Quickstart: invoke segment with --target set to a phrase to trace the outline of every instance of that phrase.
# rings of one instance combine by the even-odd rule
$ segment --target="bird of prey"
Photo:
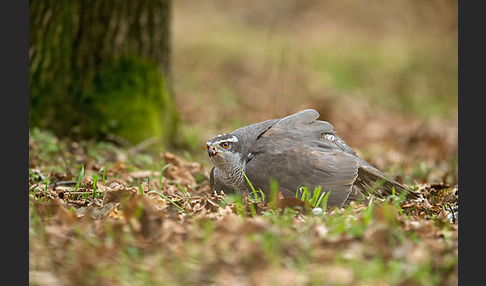
[[[394,180],[386,176],[372,165],[357,156],[356,152],[351,148],[338,136],[329,122],[317,120],[319,113],[312,109],[307,109],[280,119],[272,119],[242,127],[228,134],[219,135],[206,143],[207,152],[213,167],[210,174],[211,191],[229,193],[245,193],[250,194],[250,188],[244,173],[254,188],[262,190],[266,195],[270,195],[270,180],[275,180],[284,197],[294,197],[299,188],[305,187],[311,192],[319,186],[323,192],[329,192],[327,206],[342,206],[352,201],[364,201],[372,194],[382,197],[391,195],[394,191],[396,195],[407,191],[407,198],[419,198],[418,194],[406,188]]]

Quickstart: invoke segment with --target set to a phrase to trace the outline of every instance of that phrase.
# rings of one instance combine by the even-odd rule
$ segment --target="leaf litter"
[[[310,285],[391,284],[412,285],[435,284],[450,285],[457,284],[458,230],[458,185],[420,183],[416,187],[425,199],[421,201],[401,201],[395,204],[375,198],[368,204],[353,204],[346,208],[328,207],[322,212],[312,212],[312,205],[294,198],[284,198],[278,192],[275,202],[267,204],[244,196],[240,199],[222,194],[211,193],[208,180],[209,168],[199,163],[186,161],[167,151],[154,157],[165,163],[164,168],[154,169],[135,168],[127,160],[130,155],[113,155],[122,153],[111,148],[92,158],[80,144],[68,143],[55,139],[59,152],[50,165],[42,153],[42,145],[31,138],[29,142],[30,154],[29,189],[29,279],[33,285],[173,285]],[[63,166],[75,166],[82,163],[86,170],[77,190],[75,184],[80,168],[73,170]],[[101,178],[104,170],[106,178],[95,183],[92,176],[96,174]]]

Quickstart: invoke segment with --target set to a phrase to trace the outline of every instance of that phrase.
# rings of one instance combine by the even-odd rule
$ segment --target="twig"
[[[77,181],[70,180],[72,181],[61,181],[54,183],[48,185],[48,187],[51,187],[62,186],[60,185],[65,186],[75,186],[77,183]]]

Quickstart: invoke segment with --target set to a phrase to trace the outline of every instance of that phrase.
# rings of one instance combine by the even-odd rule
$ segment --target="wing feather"
[[[257,138],[249,149],[252,155],[246,167],[246,173],[254,186],[261,189],[268,194],[269,190],[269,179],[276,179],[284,196],[294,196],[299,186],[306,186],[311,192],[316,187],[321,186],[324,191],[331,191],[328,200],[328,205],[341,205],[352,200],[363,199],[367,192],[377,181],[384,179],[384,183],[381,188],[379,194],[389,194],[394,186],[397,193],[404,190],[403,186],[394,181],[387,178],[378,170],[368,163],[356,156],[355,151],[351,148],[337,135],[330,123],[316,120],[320,115],[316,110],[308,109],[283,118],[277,121],[268,129]]]
[[[324,134],[334,134],[332,125],[324,121],[315,121],[320,115],[314,110],[305,110],[282,119],[277,122],[257,139],[251,148],[252,160],[246,165],[246,173],[253,185],[259,187],[265,192],[269,192],[269,179],[275,179],[279,184],[280,189],[285,196],[294,196],[300,186],[306,186],[310,191],[319,186],[323,187],[323,191],[330,191],[328,205],[342,205],[348,197],[352,186],[357,177],[358,163],[354,156],[341,148],[331,140],[339,137],[323,137]]]

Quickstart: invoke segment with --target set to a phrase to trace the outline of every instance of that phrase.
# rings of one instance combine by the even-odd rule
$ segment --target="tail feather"
[[[349,200],[358,200],[371,194],[376,195],[383,198],[394,194],[399,195],[404,192],[406,192],[406,199],[417,199],[421,198],[420,194],[411,190],[394,180],[385,176],[382,172],[363,160],[364,164],[360,164],[358,171],[358,176],[353,186],[353,190],[348,199]]]

